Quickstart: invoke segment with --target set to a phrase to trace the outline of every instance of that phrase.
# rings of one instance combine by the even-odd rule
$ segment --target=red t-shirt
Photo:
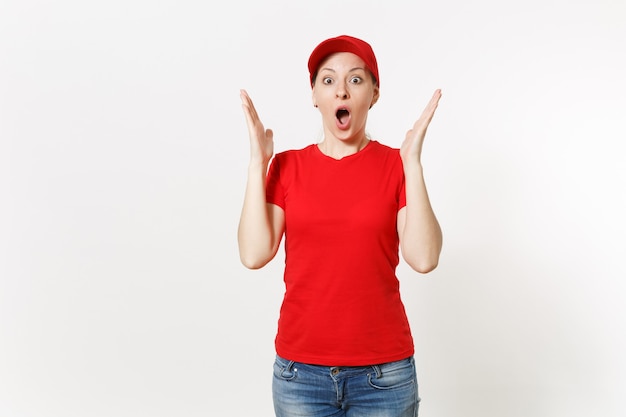
[[[297,362],[333,366],[357,366],[383,363],[403,359],[414,354],[413,341],[395,273],[399,260],[399,239],[397,231],[397,212],[405,205],[404,174],[399,151],[371,140],[360,152],[338,160],[324,155],[316,145],[277,154],[271,163],[267,178],[267,201],[283,208],[285,213],[285,244],[286,262],[284,276],[286,290],[282,304],[275,343],[278,355]]]

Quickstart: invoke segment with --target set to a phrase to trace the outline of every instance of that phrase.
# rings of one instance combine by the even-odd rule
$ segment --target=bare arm
[[[269,129],[264,129],[252,102],[246,91],[241,90],[242,105],[246,118],[250,139],[250,161],[248,169],[248,176],[243,206],[238,229],[238,243],[241,262],[249,269],[258,269],[267,264],[277,253],[284,230],[284,213],[281,207],[266,203],[265,184],[268,165],[273,153],[273,132]]]
[[[441,96],[440,90],[436,90],[432,98],[420,117],[415,123],[412,129],[408,131],[400,151],[405,173],[406,206],[399,211],[397,224],[403,258],[416,271],[426,273],[435,269],[438,264],[442,246],[442,231],[430,203],[423,175],[421,160],[421,151],[427,128],[434,114]]]

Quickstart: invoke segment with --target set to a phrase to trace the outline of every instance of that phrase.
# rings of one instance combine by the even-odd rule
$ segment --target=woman
[[[314,49],[308,61],[313,104],[321,113],[324,136],[321,143],[273,155],[273,132],[263,126],[248,94],[242,89],[241,96],[249,132],[251,150],[247,184],[238,232],[239,249],[242,263],[250,269],[261,268],[274,257],[284,234],[286,259],[284,278],[286,289],[278,325],[273,385],[274,406],[277,416],[417,416],[419,400],[413,355],[414,347],[395,272],[399,259],[399,247],[405,260],[416,272],[427,273],[437,266],[442,245],[442,233],[428,198],[420,160],[424,137],[442,93],[437,90],[421,116],[407,133],[400,149],[392,149],[366,136],[367,111],[378,101],[380,82],[376,58],[370,44],[349,35],[326,39]]]

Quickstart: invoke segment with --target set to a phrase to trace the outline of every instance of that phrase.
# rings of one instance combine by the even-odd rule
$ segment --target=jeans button
[[[339,374],[340,370],[337,368],[332,368],[331,373],[334,377],[335,376],[338,374]]]

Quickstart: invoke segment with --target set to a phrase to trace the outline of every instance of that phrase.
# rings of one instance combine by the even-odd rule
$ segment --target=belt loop
[[[376,374],[376,377],[379,378],[382,376],[382,372],[379,365],[374,365],[370,366],[372,367]]]
[[[295,361],[291,360],[290,360],[287,365],[281,372],[281,376],[285,378],[292,378],[294,373],[293,369]]]

